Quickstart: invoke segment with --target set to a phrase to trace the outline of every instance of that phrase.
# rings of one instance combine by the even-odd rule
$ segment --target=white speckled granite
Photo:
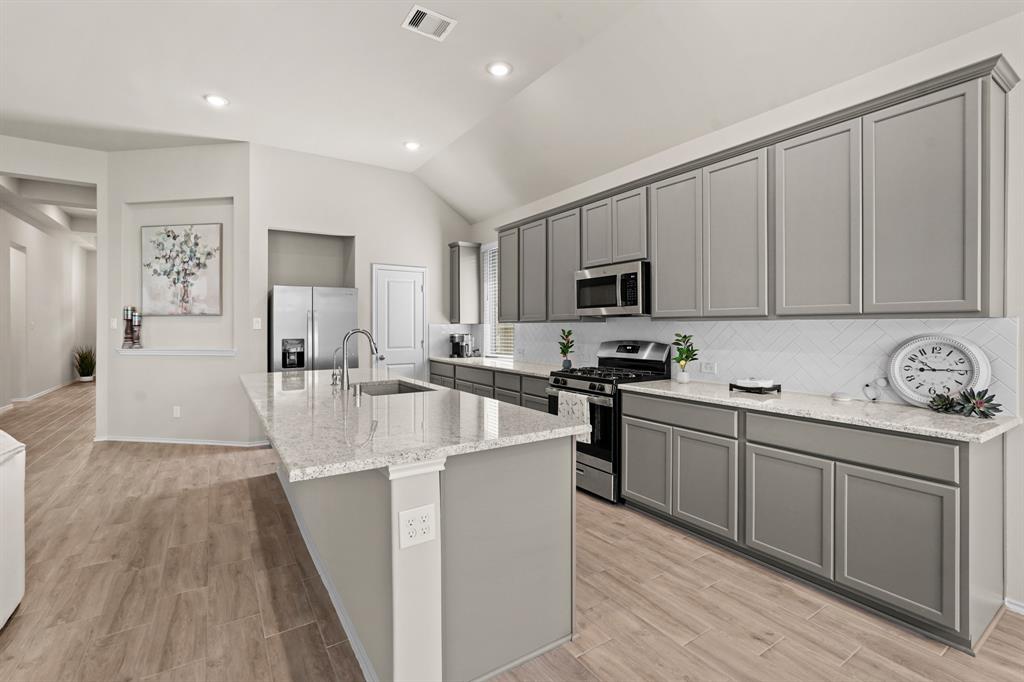
[[[363,395],[358,402],[350,392],[341,392],[330,385],[330,370],[310,372],[290,372],[242,375],[241,381],[291,481],[301,481],[488,450],[497,448],[584,434],[590,427],[568,419],[415,380],[403,380],[435,389],[431,391],[384,396]],[[352,383],[387,379],[372,369],[352,370]]]
[[[481,368],[543,378],[547,379],[553,370],[560,369],[560,365],[553,365],[534,363],[516,360],[478,357],[468,358],[454,358],[431,356],[430,361]]]
[[[838,402],[827,396],[787,392],[764,395],[730,392],[727,385],[701,382],[680,383],[672,381],[656,381],[622,385],[621,390],[625,391],[777,414],[873,428],[888,431],[966,442],[983,443],[1008,431],[1022,423],[1021,417],[997,417],[993,419],[983,419],[936,413],[927,409],[888,403],[862,401]]]

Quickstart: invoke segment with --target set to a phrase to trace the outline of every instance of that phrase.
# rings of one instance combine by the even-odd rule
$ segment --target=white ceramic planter
[[[91,376],[81,377],[81,375],[78,379],[79,382],[90,382],[94,381],[95,377],[94,375],[89,375]]]
[[[690,376],[688,371],[684,369],[680,368],[679,363],[674,363],[673,372],[673,380],[679,383],[690,383]]]

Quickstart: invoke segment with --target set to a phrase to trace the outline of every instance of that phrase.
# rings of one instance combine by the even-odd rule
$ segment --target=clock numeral
[[[963,382],[954,379],[955,383],[961,386],[965,385],[963,383]]]
[[[915,386],[915,389],[919,389],[923,387],[925,385],[922,383],[920,383]]]
[[[911,362],[915,362],[915,364],[918,360],[917,356],[912,354],[908,356],[908,360]]]
[[[961,365],[966,363],[966,358],[961,357],[956,360],[956,364],[960,364]]]
[[[911,374],[905,376],[906,381],[911,382],[912,382],[917,378],[913,375]]]
[[[932,353],[935,354],[941,353],[941,347],[939,346],[933,346],[931,350]]]
[[[931,395],[935,395],[937,392],[934,386],[930,387],[929,386],[928,393]]]
[[[949,357],[953,352],[952,348],[946,355],[946,357]]]
[[[913,371],[914,368],[910,365],[904,365],[903,368],[904,371]]]

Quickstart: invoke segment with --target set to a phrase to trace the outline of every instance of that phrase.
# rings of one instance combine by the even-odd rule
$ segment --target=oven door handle
[[[612,407],[614,403],[612,397],[602,396],[596,396],[585,394],[575,391],[571,391],[564,389],[558,389],[550,387],[545,389],[548,396],[557,397],[562,390],[566,390],[566,392],[574,393],[585,396],[589,403],[605,407]]]

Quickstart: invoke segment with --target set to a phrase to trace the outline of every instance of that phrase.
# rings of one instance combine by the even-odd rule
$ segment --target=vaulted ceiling
[[[42,3],[6,0],[0,4],[0,133],[106,150],[134,149],[227,140],[244,140],[414,172],[470,221],[482,220],[850,78],[1024,10],[1023,0],[807,1],[490,1],[420,0],[423,4],[459,21],[449,37],[440,43],[400,28],[412,1],[194,3],[161,1],[116,3],[81,0]],[[498,81],[485,74],[484,65],[499,58],[513,63],[512,76]],[[228,96],[232,104],[223,110],[210,109],[200,97],[210,91]],[[413,154],[402,148],[412,138],[423,146]]]

